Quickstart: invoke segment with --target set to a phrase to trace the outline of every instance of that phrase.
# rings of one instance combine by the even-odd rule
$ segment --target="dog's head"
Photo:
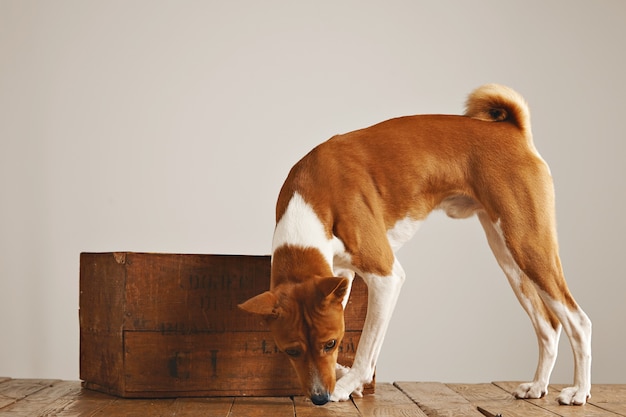
[[[268,291],[252,298],[238,306],[246,311],[263,316],[268,324],[279,349],[287,355],[297,374],[303,389],[315,404],[322,405],[329,401],[336,382],[336,365],[339,346],[344,334],[344,319],[342,301],[349,287],[348,278],[315,278],[299,283],[283,283]]]

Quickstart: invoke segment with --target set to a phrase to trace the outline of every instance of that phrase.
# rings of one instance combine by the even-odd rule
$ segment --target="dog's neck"
[[[317,249],[311,247],[307,248],[290,245],[285,245],[276,249],[272,256],[272,265],[271,278],[272,288],[286,282],[299,283],[307,280],[313,277],[333,277],[333,272],[322,253]]]

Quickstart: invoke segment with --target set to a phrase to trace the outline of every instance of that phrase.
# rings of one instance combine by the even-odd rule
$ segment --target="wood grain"
[[[529,402],[517,400],[508,392],[493,384],[485,383],[483,384],[447,384],[447,386],[464,397],[475,407],[479,406],[496,415],[501,414],[508,417],[524,416],[531,417],[554,417],[554,414]]]
[[[218,397],[214,398],[178,398],[175,402],[173,408],[175,417],[195,417],[203,415],[217,417],[227,417],[233,407],[235,399],[231,397]]]
[[[35,391],[29,391],[29,394],[22,397],[16,402],[0,410],[3,414],[7,413],[13,416],[18,416],[31,417],[35,415],[55,415],[66,406],[67,398],[70,397],[80,391],[80,387],[75,382],[63,381],[55,381],[48,383],[43,383],[39,384],[41,388]]]
[[[597,393],[596,403],[583,406],[561,406],[556,403],[556,396],[562,386],[551,386],[547,397],[539,400],[516,400],[508,393],[508,389],[516,387],[518,383],[502,382],[490,384],[452,384],[409,382],[399,382],[394,385],[386,383],[378,384],[377,394],[356,398],[351,401],[315,406],[308,399],[301,397],[236,397],[141,399],[125,399],[81,388],[79,381],[40,380],[16,380],[5,378],[0,383],[0,395],[12,402],[0,406],[0,416],[30,416],[65,417],[97,416],[178,417],[209,416],[218,417],[325,417],[387,416],[392,417],[437,417],[441,416],[482,417],[475,407],[480,406],[495,414],[502,413],[503,417],[559,416],[564,417],[593,416],[626,416],[620,409],[626,402],[626,385],[593,385],[593,392]]]
[[[361,416],[366,417],[383,416],[388,415],[410,417],[426,417],[427,415],[408,397],[397,388],[389,383],[378,383],[376,387],[376,395],[365,395],[361,398],[355,397],[353,401]]]
[[[338,402],[332,402],[322,406],[315,406],[308,398],[300,397],[295,397],[294,404],[295,415],[298,417],[358,417],[359,413],[352,401]]]
[[[288,397],[268,397],[244,398],[240,397],[235,399],[232,408],[228,417],[261,417],[270,415],[275,416],[292,416],[294,412],[294,408],[293,401]]]
[[[444,384],[436,382],[396,382],[394,385],[410,398],[429,416],[447,416],[451,417],[456,416],[479,417],[484,417],[468,400]]]
[[[563,406],[558,403],[557,398],[560,392],[566,385],[550,385],[548,389],[548,394],[542,398],[524,400],[525,403],[531,404],[551,413],[547,415],[557,415],[598,417],[600,416],[613,417],[619,415],[626,416],[626,385],[592,385],[592,396],[585,406]],[[498,381],[493,384],[508,392],[513,392],[520,382]]]
[[[101,393],[84,389],[80,389],[79,391],[68,396],[59,399],[60,401],[67,400],[65,404],[64,408],[60,409],[57,414],[49,414],[61,417],[75,417],[92,416],[119,400],[117,398]],[[79,389],[81,386],[80,382],[74,382]]]

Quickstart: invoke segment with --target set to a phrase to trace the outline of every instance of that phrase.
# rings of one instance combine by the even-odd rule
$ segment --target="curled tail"
[[[494,84],[486,84],[473,91],[467,98],[465,116],[487,121],[501,122],[502,121],[512,123],[529,136],[531,135],[530,115],[527,103],[523,97],[513,89],[502,85]]]

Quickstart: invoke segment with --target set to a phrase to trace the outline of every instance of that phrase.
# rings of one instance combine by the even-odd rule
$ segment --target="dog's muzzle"
[[[311,397],[311,401],[316,405],[323,405],[330,401],[330,393],[326,392],[325,393],[317,394],[312,394]]]

